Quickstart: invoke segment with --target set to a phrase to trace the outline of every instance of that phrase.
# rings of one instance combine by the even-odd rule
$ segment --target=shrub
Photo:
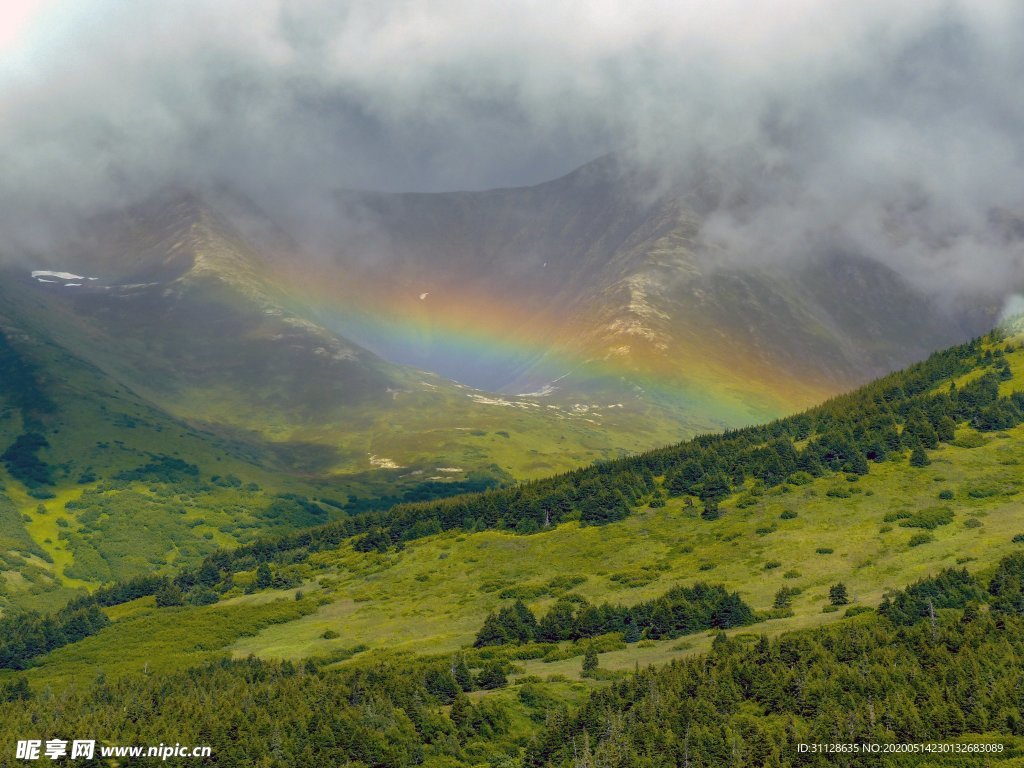
[[[775,560],[771,560],[766,562],[763,566],[764,570],[770,570],[775,569],[781,566],[781,561]]]
[[[322,639],[328,640],[337,638],[340,636],[338,632],[332,629],[326,629],[321,635]]]
[[[851,606],[844,612],[844,616],[848,618],[866,613],[870,613],[874,611],[874,609],[868,606]]]
[[[930,533],[922,532],[913,535],[908,542],[909,547],[916,547],[930,542],[934,540],[934,536]]]
[[[899,526],[907,528],[923,528],[929,530],[951,523],[954,517],[953,511],[947,507],[932,507],[915,511],[905,510],[889,513],[884,518],[886,522],[899,521]]]
[[[938,498],[942,500],[952,500],[954,497],[954,492],[949,489],[944,489],[938,494]]]
[[[831,548],[825,547],[820,547],[815,550],[817,554],[822,555],[828,555],[833,553],[835,551]]]
[[[814,479],[812,475],[804,471],[797,471],[789,476],[787,482],[792,485],[800,486],[810,484]]]
[[[794,519],[798,517],[798,513],[796,511],[787,509],[783,511],[780,515],[780,519],[787,520]]]

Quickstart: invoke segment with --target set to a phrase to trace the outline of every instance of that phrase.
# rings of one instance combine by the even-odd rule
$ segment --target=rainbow
[[[742,339],[697,340],[668,354],[642,342],[632,344],[628,354],[573,343],[575,329],[588,327],[588,320],[553,308],[531,307],[472,288],[456,289],[450,284],[414,286],[405,275],[386,280],[278,266],[274,278],[298,308],[312,312],[321,324],[389,360],[418,366],[467,384],[459,372],[497,370],[515,379],[515,372],[530,370],[529,387],[571,375],[575,389],[596,393],[627,382],[642,391],[644,402],[679,415],[689,423],[708,429],[734,427],[779,417],[817,403],[836,393],[836,383],[820,381],[820,375],[807,370],[784,370],[763,366]],[[469,381],[483,390],[488,388],[484,383]]]

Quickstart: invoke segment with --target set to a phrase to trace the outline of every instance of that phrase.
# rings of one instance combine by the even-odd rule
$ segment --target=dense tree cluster
[[[552,716],[529,750],[525,762],[529,768],[595,766],[611,768],[716,768],[720,766],[873,766],[887,763],[875,754],[816,754],[799,752],[798,743],[890,744],[956,740],[964,734],[999,733],[1024,736],[1024,671],[1019,662],[1024,649],[1024,619],[1015,615],[998,622],[986,614],[966,611],[961,615],[943,613],[935,622],[921,621],[911,627],[898,627],[877,616],[863,616],[824,630],[787,634],[774,641],[718,638],[710,654],[643,671],[609,687],[595,691],[577,714]],[[995,755],[984,754],[925,765],[995,765]],[[991,743],[999,739],[990,735],[982,740]]]
[[[188,479],[196,479],[199,475],[199,468],[194,464],[185,461],[179,458],[160,454],[151,454],[150,461],[134,469],[121,471],[115,476],[115,480],[124,481],[151,481],[167,483],[178,483]]]
[[[659,598],[627,607],[609,604],[593,605],[578,595],[570,595],[560,598],[539,620],[521,600],[489,615],[477,635],[475,642],[476,647],[532,642],[537,641],[550,643],[594,637],[613,632],[621,632],[629,643],[644,638],[655,639],[669,638],[713,628],[724,629],[751,624],[755,618],[753,610],[735,593],[730,593],[723,586],[698,583],[691,587],[675,587]]]
[[[78,641],[96,632],[111,622],[97,604],[69,606],[53,614],[43,615],[34,612],[0,617],[0,668],[11,669],[27,669],[31,664],[33,659],[52,650]]]
[[[482,698],[471,701],[466,692],[478,688],[478,678],[496,673],[487,667],[474,678],[459,657],[375,664],[345,671],[322,669],[313,664],[272,663],[259,660],[221,661],[171,675],[140,674],[114,681],[103,680],[61,693],[60,707],[48,693],[33,693],[21,679],[0,687],[0,738],[12,745],[18,738],[67,739],[88,733],[112,744],[178,743],[211,745],[212,757],[202,762],[208,766],[256,765],[271,768],[332,765],[393,767],[418,765],[433,754],[446,766],[491,764],[491,760],[516,750],[516,745],[501,740],[510,727],[506,706]],[[141,766],[169,764],[157,758],[131,761]]]
[[[0,394],[14,407],[20,410],[25,424],[32,424],[38,416],[52,412],[57,408],[48,395],[36,366],[28,359],[19,353],[10,342],[5,332],[0,329]]]
[[[26,432],[19,435],[11,445],[0,455],[0,459],[11,476],[18,480],[26,486],[31,489],[52,485],[53,481],[51,468],[38,454],[43,449],[49,447],[49,443],[45,437],[37,432]]]
[[[896,624],[906,626],[934,615],[934,610],[946,608],[962,608],[974,601],[984,601],[986,597],[985,589],[977,578],[965,569],[943,569],[938,575],[925,578],[905,588],[885,595],[878,612]]]

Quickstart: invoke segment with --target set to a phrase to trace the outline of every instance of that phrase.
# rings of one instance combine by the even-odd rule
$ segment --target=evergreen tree
[[[840,606],[848,604],[849,602],[847,590],[845,584],[840,582],[835,584],[830,587],[829,594],[830,603],[835,606]]]
[[[594,645],[592,643],[588,644],[584,654],[582,665],[582,677],[592,677],[594,673],[597,669],[599,664],[598,654]]]
[[[919,444],[913,448],[910,457],[909,462],[912,467],[922,468],[928,466],[931,462],[924,449]]]
[[[265,563],[261,563],[258,567],[256,573],[255,585],[257,589],[267,589],[271,587],[273,583],[273,577],[270,567]]]
[[[158,591],[155,597],[157,607],[172,607],[184,605],[184,597],[180,588],[174,583],[167,581],[163,587]]]

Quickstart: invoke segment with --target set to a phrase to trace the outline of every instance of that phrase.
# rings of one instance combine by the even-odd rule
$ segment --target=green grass
[[[115,623],[95,635],[50,653],[41,666],[29,671],[29,679],[57,687],[91,682],[98,674],[117,675],[138,671],[168,672],[199,664],[224,655],[223,649],[242,636],[254,634],[271,625],[295,620],[316,607],[313,599],[296,601],[290,594],[264,601],[240,601],[196,608],[154,608],[150,600],[135,601],[108,612]],[[0,680],[13,676],[10,672],[2,671]]]

